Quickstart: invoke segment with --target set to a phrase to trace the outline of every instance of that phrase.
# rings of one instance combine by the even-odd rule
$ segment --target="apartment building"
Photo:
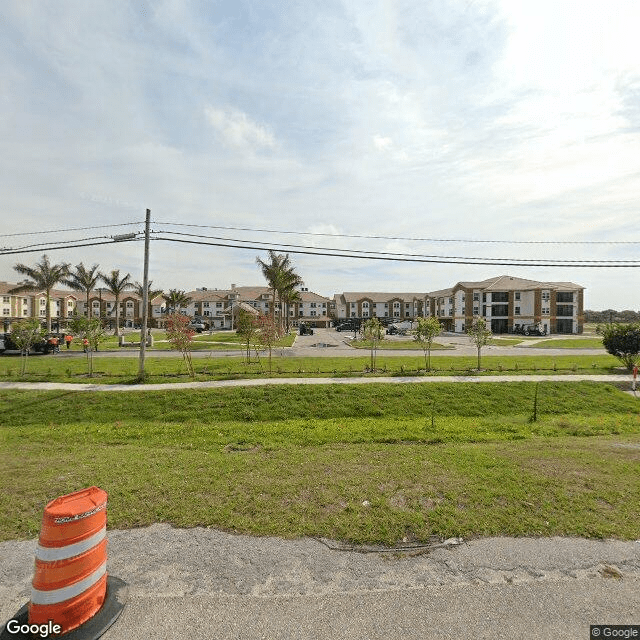
[[[200,317],[213,328],[231,328],[233,319],[237,314],[239,308],[252,309],[263,315],[270,315],[273,302],[271,289],[265,286],[238,286],[232,285],[230,289],[200,288],[186,294],[191,299],[191,303],[180,311],[190,316]],[[289,319],[289,326],[297,326],[301,321],[316,326],[328,326],[333,303],[331,299],[310,291],[306,288],[302,288],[297,291],[296,299],[288,303],[282,303],[282,310],[279,302],[276,298],[274,314],[276,318],[284,317]]]
[[[453,287],[428,294],[428,315],[436,316],[447,331],[464,332],[476,316],[484,318],[493,333],[511,333],[517,325],[539,324],[548,334],[582,334],[584,322],[584,287],[571,282],[541,282],[505,275],[475,282],[458,282]]]
[[[4,331],[9,331],[13,321],[28,318],[39,318],[44,321],[47,315],[47,300],[46,291],[13,293],[9,292],[20,284],[3,281],[0,284],[0,313],[2,317]],[[52,290],[50,294],[49,305],[53,325],[73,316],[77,308],[78,297],[76,293],[66,290]]]
[[[402,320],[414,320],[424,314],[426,306],[427,293],[391,293],[369,292],[344,292],[334,295],[334,313],[337,321],[353,318],[366,319],[375,317]]]

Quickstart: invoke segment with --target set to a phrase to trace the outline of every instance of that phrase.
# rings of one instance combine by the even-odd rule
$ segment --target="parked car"
[[[187,327],[193,330],[194,330],[198,333],[202,333],[202,331],[206,330],[207,326],[204,323],[200,322],[191,322]]]
[[[399,335],[404,336],[407,334],[407,330],[404,328],[399,328],[398,326],[394,325],[390,325],[386,330],[386,334],[391,335]]]
[[[30,353],[37,353],[46,354],[58,352],[60,344],[63,340],[63,334],[50,334],[36,342],[31,348]],[[20,352],[21,351],[13,341],[9,333],[0,334],[0,354],[10,351]],[[53,342],[48,340],[52,337],[58,337],[58,345],[53,344]]]
[[[359,328],[359,323],[351,322],[343,322],[335,326],[336,331],[340,332],[343,331],[357,331]]]
[[[305,324],[306,323],[300,323],[299,328],[299,335],[303,336],[306,335],[313,335],[314,333],[313,329]]]
[[[546,326],[539,323],[537,324],[515,324],[513,328],[513,333],[517,334],[526,335],[535,335],[542,336],[547,335]]]

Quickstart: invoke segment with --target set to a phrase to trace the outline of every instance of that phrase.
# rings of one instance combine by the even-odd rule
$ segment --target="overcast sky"
[[[257,241],[431,255],[514,258],[640,260],[640,4],[636,0],[607,2],[586,0],[366,0],[234,1],[5,0],[0,5],[0,202],[3,234],[142,221],[150,207],[155,230],[168,229],[171,222],[306,232],[415,238],[521,241],[635,241],[639,244],[479,244],[306,236],[170,227],[185,232]],[[639,269],[544,268],[383,262],[291,255],[307,287],[326,296],[341,291],[429,291],[506,273],[532,279],[573,281],[586,287],[585,308],[640,309]],[[163,289],[264,284],[252,250],[157,242],[151,244],[150,278]],[[142,242],[48,252],[53,260],[119,269],[142,281]],[[0,237],[2,247],[139,230],[142,226],[55,235]],[[36,264],[42,253],[0,256],[0,280],[18,281],[14,263]]]

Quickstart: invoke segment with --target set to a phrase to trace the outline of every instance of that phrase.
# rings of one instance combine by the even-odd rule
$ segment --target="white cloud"
[[[274,136],[268,128],[251,120],[245,113],[234,108],[220,109],[208,105],[205,109],[206,117],[211,125],[223,138],[231,146],[240,148],[261,149],[268,149],[273,148],[277,145]]]

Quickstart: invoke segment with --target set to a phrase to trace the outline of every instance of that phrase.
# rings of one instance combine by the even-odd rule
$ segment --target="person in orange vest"
[[[71,335],[67,334],[65,336],[65,341],[67,349],[70,349],[71,341],[72,343],[73,338]]]

